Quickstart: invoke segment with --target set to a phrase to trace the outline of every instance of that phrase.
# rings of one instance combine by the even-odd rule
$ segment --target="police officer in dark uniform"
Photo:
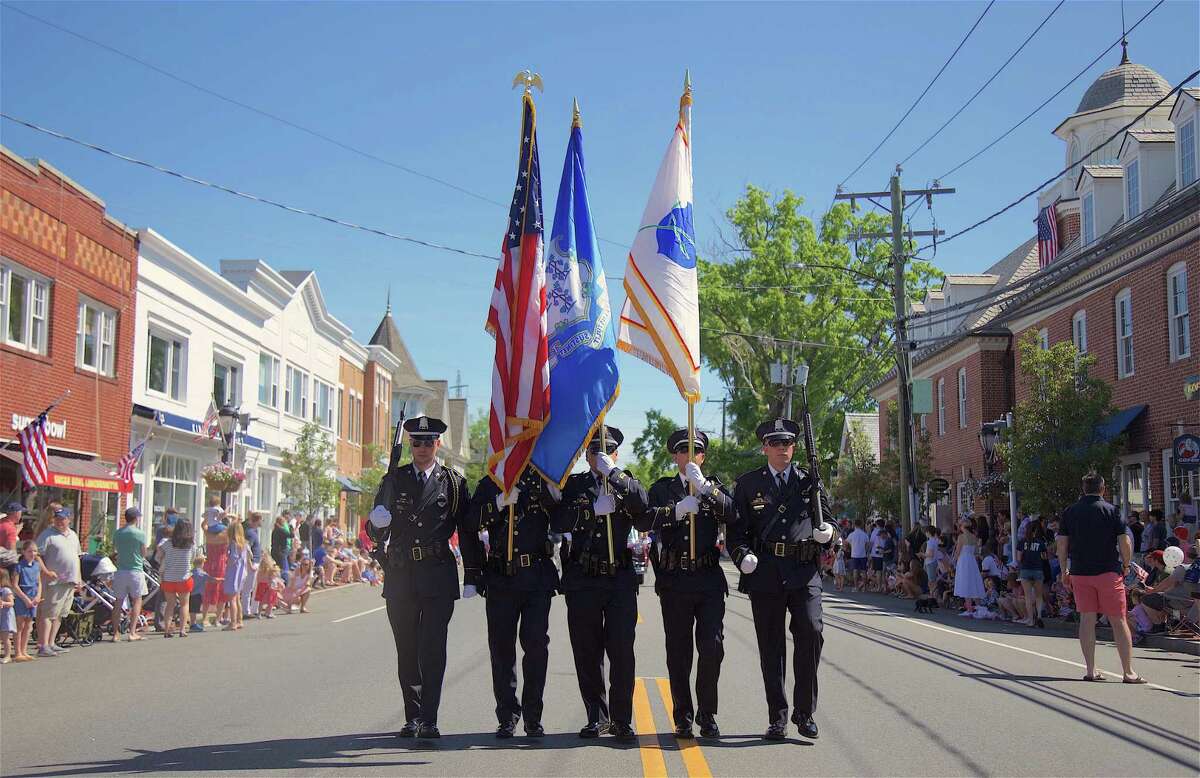
[[[558,588],[558,573],[552,559],[553,549],[549,539],[550,517],[562,493],[548,485],[532,468],[527,467],[510,493],[505,495],[488,475],[480,481],[473,496],[467,530],[459,538],[465,559],[471,546],[473,558],[485,558],[485,550],[478,533],[487,529],[490,551],[486,552],[481,590],[486,598],[488,638],[498,727],[496,738],[511,738],[522,716],[526,735],[539,738],[545,734],[542,724],[543,694],[547,674],[551,599]],[[518,636],[523,651],[522,672],[524,683],[520,703],[517,698],[516,646]],[[509,551],[509,504],[513,506],[511,555]]]
[[[734,496],[736,518],[730,527],[728,540],[732,559],[742,572],[738,589],[750,596],[769,716],[768,740],[785,739],[789,708],[784,685],[786,674],[786,646],[785,621],[790,613],[790,630],[794,639],[793,658],[794,685],[792,719],[802,736],[815,740],[819,731],[813,718],[818,696],[817,674],[823,642],[822,591],[819,556],[833,539],[833,527],[827,522],[816,528],[812,522],[812,484],[808,472],[791,462],[800,426],[790,419],[774,419],[756,428],[768,463],[737,478]],[[824,516],[832,516],[825,493],[821,493]]]
[[[412,463],[393,469],[383,478],[370,517],[370,536],[385,550],[387,565],[383,593],[397,652],[398,677],[402,690],[406,723],[398,733],[400,737],[440,738],[437,721],[446,660],[447,632],[455,601],[460,597],[457,561],[448,543],[455,531],[466,534],[469,493],[464,477],[437,462],[436,455],[446,425],[439,419],[422,416],[406,420],[403,429],[409,433],[413,454]],[[479,573],[479,561],[464,554],[465,596],[473,596]]]
[[[570,541],[564,540],[564,567],[561,587],[566,596],[568,625],[579,686],[588,720],[579,737],[594,738],[607,731],[621,739],[633,739],[632,708],[635,666],[634,652],[638,580],[626,542],[631,529],[648,530],[651,520],[645,489],[630,473],[615,467],[616,450],[624,437],[618,428],[604,427],[589,442],[587,458],[591,471],[571,475],[564,486],[562,499],[554,513],[553,530],[570,534]],[[610,664],[610,687],[606,696],[604,673],[605,654]]]
[[[709,438],[701,431],[693,437],[694,461],[689,458],[688,429],[679,429],[670,435],[666,444],[676,463],[679,473],[656,480],[649,490],[649,500],[654,512],[653,526],[658,534],[650,555],[655,571],[655,586],[662,610],[675,730],[677,738],[693,738],[693,721],[699,725],[701,737],[717,737],[721,734],[716,722],[720,668],[723,657],[723,619],[728,588],[720,562],[718,539],[720,526],[733,517],[733,500],[716,478],[706,477],[701,470]],[[693,630],[698,661],[695,691],[700,713],[695,713],[690,685],[693,655]]]

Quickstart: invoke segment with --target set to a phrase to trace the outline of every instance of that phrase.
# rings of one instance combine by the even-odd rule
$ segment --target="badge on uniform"
[[[439,508],[444,508],[447,503],[447,499],[444,493],[440,493],[437,498],[436,502]]]
[[[766,506],[766,500],[760,495],[755,496],[757,497],[751,501],[751,506],[753,510],[759,511],[763,510]]]

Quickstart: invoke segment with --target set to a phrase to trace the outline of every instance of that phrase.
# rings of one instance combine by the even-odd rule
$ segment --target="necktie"
[[[422,489],[426,484],[426,475],[424,471],[420,471],[418,474],[418,479],[419,485]]]
[[[786,484],[786,480],[782,472],[776,474],[776,477],[778,488],[781,493],[784,491]]]

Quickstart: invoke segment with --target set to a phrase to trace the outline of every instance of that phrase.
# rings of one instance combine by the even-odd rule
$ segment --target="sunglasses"
[[[436,439],[423,440],[414,438],[411,441],[412,448],[432,447],[437,443]]]
[[[766,445],[772,448],[780,448],[789,447],[794,445],[794,440],[776,439],[767,440]]]
[[[588,452],[591,454],[596,455],[600,454],[602,450],[600,446],[588,447]],[[617,450],[617,446],[609,446],[607,450],[607,454],[614,454]]]

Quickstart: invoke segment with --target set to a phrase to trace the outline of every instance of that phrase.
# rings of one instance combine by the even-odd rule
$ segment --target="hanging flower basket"
[[[245,480],[246,476],[244,472],[222,463],[205,466],[202,471],[202,475],[208,488],[218,491],[237,491]]]

